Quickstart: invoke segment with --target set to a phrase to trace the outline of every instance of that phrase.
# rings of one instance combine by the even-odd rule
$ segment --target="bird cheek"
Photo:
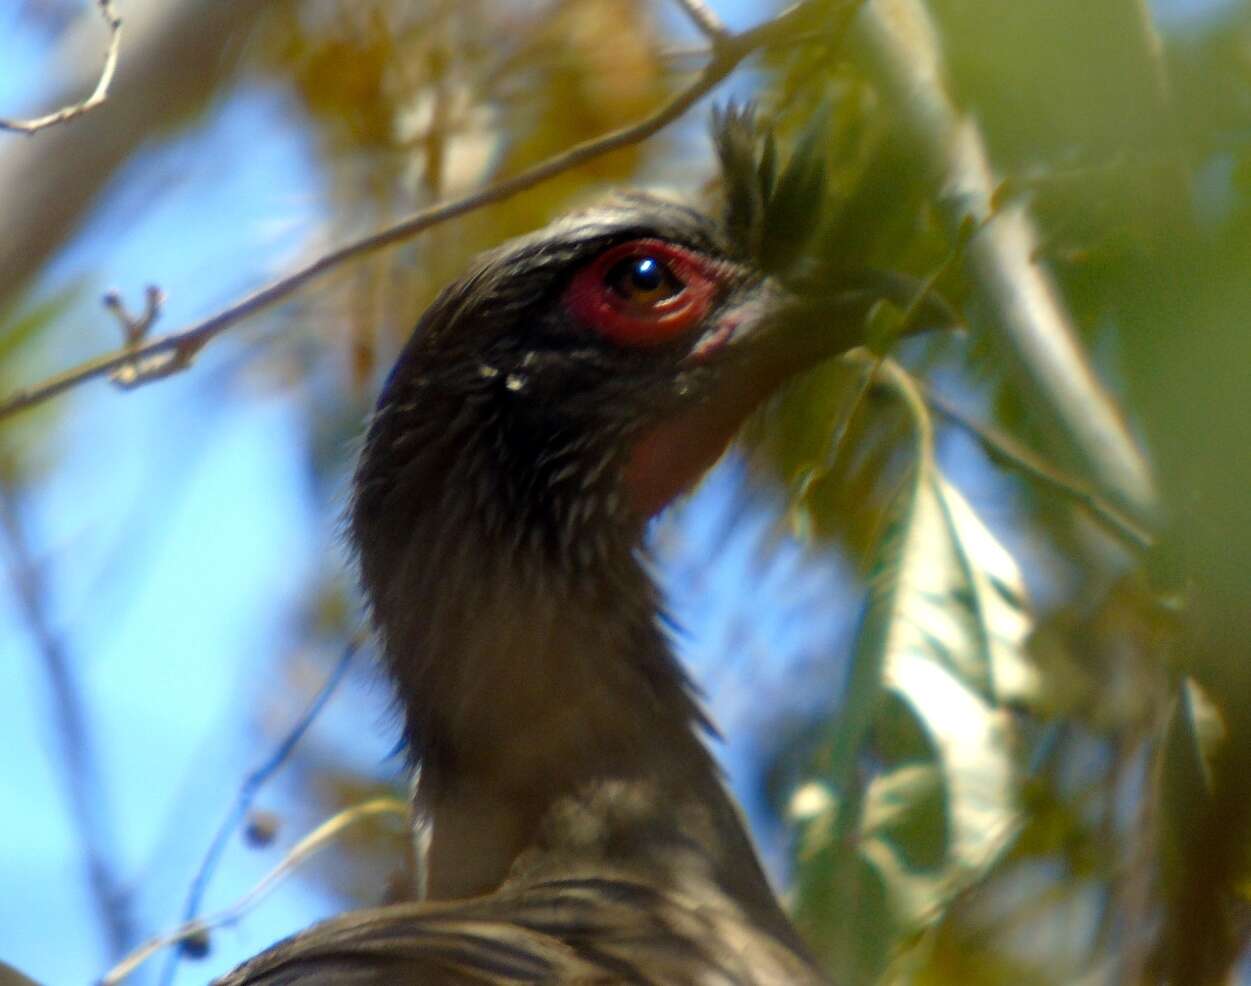
[[[692,488],[706,471],[711,468],[725,451],[752,407],[752,401],[716,400],[697,404],[644,431],[630,450],[623,473],[623,484],[627,502],[638,517],[649,518],[660,512],[670,501]]]
[[[668,422],[645,433],[634,446],[625,465],[623,480],[627,501],[638,517],[654,517],[671,501],[693,487],[721,456],[734,435],[738,423],[723,429],[721,434],[708,434],[706,428],[694,427],[692,422]]]

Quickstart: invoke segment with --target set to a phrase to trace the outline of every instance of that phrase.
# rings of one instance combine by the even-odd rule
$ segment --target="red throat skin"
[[[724,453],[747,417],[773,389],[773,373],[753,373],[746,380],[733,378],[743,375],[731,371],[711,398],[684,410],[644,432],[634,444],[623,473],[623,483],[629,503],[639,517],[652,518],[676,497],[690,490]]]
[[[821,353],[802,343],[791,347],[768,346],[722,369],[720,379],[713,392],[702,401],[646,429],[634,443],[623,473],[623,484],[629,503],[639,517],[652,518],[677,496],[689,491],[723,454],[749,415],[793,376],[818,363]],[[717,337],[714,348],[720,348],[727,340]]]

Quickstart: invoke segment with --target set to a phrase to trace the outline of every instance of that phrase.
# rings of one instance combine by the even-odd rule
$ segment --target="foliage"
[[[939,470],[934,457],[932,425],[919,395],[897,367],[884,370],[912,414],[917,437],[912,476],[898,495],[868,578],[869,598],[860,626],[848,687],[817,767],[818,778],[796,791],[791,808],[803,823],[798,911],[842,983],[875,982],[900,948],[938,920],[953,899],[987,874],[1021,824],[1009,704],[1028,701],[1035,691],[1034,674],[1023,649],[1031,624],[1024,586],[1015,564]]]

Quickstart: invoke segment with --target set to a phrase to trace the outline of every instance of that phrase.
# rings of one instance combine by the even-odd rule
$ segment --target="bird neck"
[[[632,874],[650,882],[682,884],[696,873],[760,926],[799,949],[757,859],[739,814],[700,735],[706,725],[657,617],[656,589],[634,555],[618,558],[596,578],[573,578],[536,558],[468,549],[442,564],[423,565],[403,629],[385,621],[387,650],[405,708],[407,727],[422,759],[417,801],[430,827],[425,873],[427,898],[460,898],[495,890],[521,867]],[[664,847],[677,847],[682,865],[657,865]],[[457,565],[472,564],[476,570],[452,575]]]
[[[424,890],[432,898],[466,897],[500,888],[522,859],[638,873],[647,879],[669,879],[655,868],[658,844],[686,847],[710,879],[758,924],[798,948],[700,734],[707,726],[660,623],[658,593],[640,560],[642,526],[617,510],[621,462],[597,457],[600,444],[579,443],[529,459],[500,457],[521,445],[502,429],[517,420],[470,404],[445,408],[407,401],[407,394],[391,394],[374,420],[357,475],[351,530],[360,554],[362,579],[404,715],[406,740],[421,768],[416,801],[430,827]],[[599,831],[609,840],[593,852],[587,848],[587,833]],[[571,474],[563,451],[582,455]]]
[[[406,736],[421,765],[416,801],[430,828],[423,889],[430,899],[458,898],[494,891],[522,860],[546,859],[666,880],[654,867],[657,844],[684,845],[710,879],[757,923],[784,938],[793,936],[757,861],[740,816],[700,735],[707,726],[661,625],[656,589],[629,542],[603,554],[593,572],[563,564],[548,551],[497,541],[472,515],[423,512],[408,516],[407,540],[390,542],[386,579],[369,576],[383,556],[380,544],[362,558],[384,651],[404,711]],[[588,830],[605,833],[605,843],[592,853],[585,844]]]
[[[421,763],[419,801],[433,823],[428,890],[432,896],[462,896],[491,889],[501,881],[516,855],[530,843],[541,820],[554,802],[586,785],[612,778],[650,778],[676,788],[698,776],[716,777],[712,760],[696,732],[703,720],[657,618],[656,592],[641,565],[629,552],[604,562],[594,575],[569,571],[543,551],[492,544],[490,535],[466,519],[454,536],[445,536],[447,518],[435,519],[441,532],[414,531],[413,542],[429,549],[421,563],[400,566],[399,586],[374,604],[387,658],[404,711],[407,740]]]

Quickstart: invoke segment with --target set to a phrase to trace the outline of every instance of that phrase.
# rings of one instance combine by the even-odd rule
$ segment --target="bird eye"
[[[566,308],[581,322],[618,345],[649,346],[665,343],[680,337],[705,317],[720,287],[718,263],[709,257],[660,239],[650,238],[631,241],[609,248],[576,273],[565,295]]]
[[[669,299],[681,292],[684,286],[665,262],[654,256],[646,255],[622,260],[609,270],[605,278],[607,286],[625,300],[641,308],[645,308]]]

